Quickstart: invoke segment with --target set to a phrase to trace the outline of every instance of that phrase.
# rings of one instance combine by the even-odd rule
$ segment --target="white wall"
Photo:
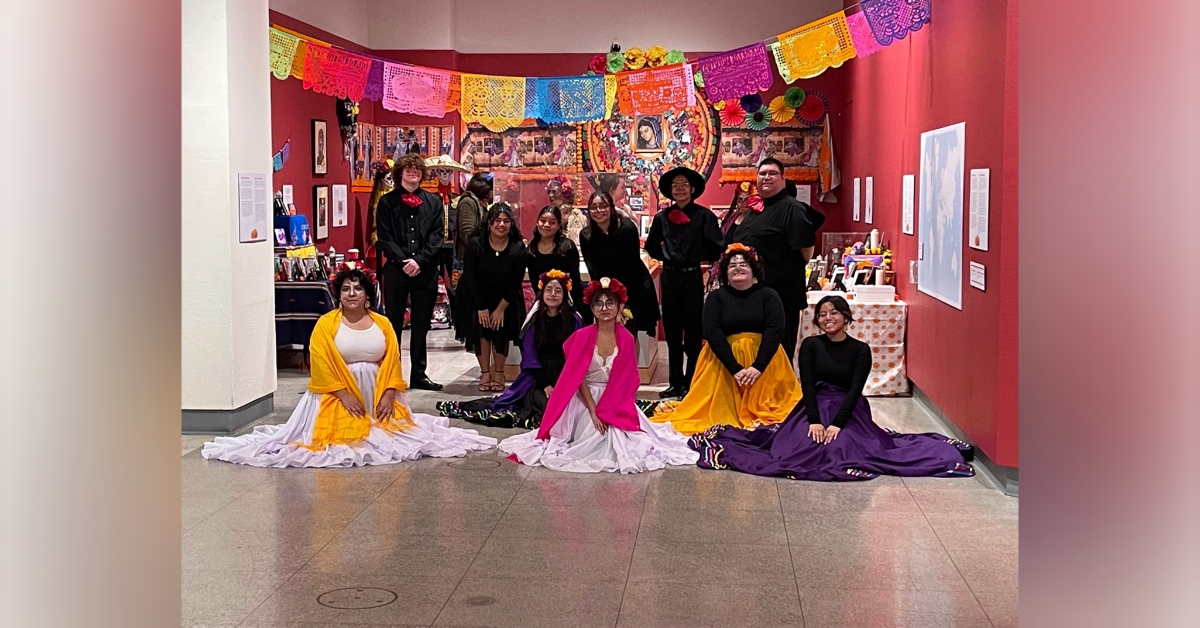
[[[462,53],[517,53],[606,52],[615,37],[624,48],[660,46],[688,51],[721,51],[761,41],[842,9],[842,0],[785,0],[781,2],[749,3],[736,0],[691,0],[687,2],[655,2],[648,0],[567,1],[561,0],[524,0],[508,3],[484,0],[367,0],[370,24],[369,47],[378,50],[401,49],[452,49]]]
[[[368,0],[269,0],[269,9],[277,11],[353,42],[362,46],[368,46],[369,21]],[[257,4],[258,0],[251,0],[251,4]]]
[[[237,197],[236,181],[238,172],[271,173],[269,73],[263,71],[269,62],[267,37],[267,0],[183,0],[182,53],[182,231],[181,237],[182,287],[182,409],[231,410],[271,393],[276,389],[272,249],[271,241],[249,244],[238,244]]]

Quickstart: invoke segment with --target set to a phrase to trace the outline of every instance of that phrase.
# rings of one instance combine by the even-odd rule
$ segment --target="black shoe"
[[[690,387],[685,387],[680,390],[679,394],[679,398],[683,399],[684,398],[688,395],[690,391]]]
[[[674,386],[670,386],[659,393],[659,397],[663,399],[677,397],[681,397],[681,391]]]
[[[423,376],[414,379],[409,388],[435,391],[442,391],[443,386],[430,380],[427,376]]]

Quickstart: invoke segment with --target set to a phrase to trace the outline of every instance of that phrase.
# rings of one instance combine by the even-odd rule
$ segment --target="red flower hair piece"
[[[583,301],[585,305],[591,305],[593,294],[599,290],[606,290],[614,294],[622,305],[627,302],[627,293],[626,289],[620,281],[606,277],[600,279],[591,281],[584,290]]]

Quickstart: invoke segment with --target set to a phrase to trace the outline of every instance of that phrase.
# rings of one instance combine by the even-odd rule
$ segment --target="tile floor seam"
[[[300,573],[318,555],[327,547],[359,516],[368,508],[376,502],[380,496],[398,480],[401,476],[407,474],[408,470],[402,470],[390,483],[359,511],[331,536],[329,540],[314,552],[312,556],[290,574],[278,586],[247,614],[239,624],[244,623],[284,586]]]
[[[787,551],[792,574],[793,582],[795,588],[797,600],[801,615],[801,627],[804,628],[807,626],[804,614],[804,604],[799,595],[799,591],[798,580],[796,575],[794,558],[792,554],[790,535],[787,524],[787,516],[782,507],[782,499],[779,493],[778,480],[777,478],[774,483],[777,498],[780,508],[781,517],[783,521],[785,536],[787,543]]]
[[[955,561],[938,533],[936,528],[929,519],[921,504],[911,492],[912,487],[905,485],[906,491],[916,504],[918,509],[927,525],[932,529],[934,534],[937,539],[942,550],[950,560],[956,572],[962,580],[978,606],[984,613],[985,616],[994,628],[995,624],[987,613],[976,593]],[[916,582],[912,581],[913,586],[916,590]],[[911,572],[909,576],[911,580]]]
[[[646,492],[643,497],[638,523],[638,527],[636,531],[624,586],[623,585],[621,600],[613,627],[616,628],[620,625],[620,617],[623,610],[626,595],[631,574],[633,561],[637,551],[637,545],[640,534],[640,530],[652,488],[651,484],[656,484],[660,482],[661,477],[654,477],[647,482]]]
[[[520,484],[493,525],[468,564],[462,575],[446,599],[432,622],[429,623],[430,627],[436,626],[438,621],[466,577],[475,561],[487,545],[493,534],[496,528],[503,519],[509,508],[528,480],[530,474],[526,474],[522,479]]]

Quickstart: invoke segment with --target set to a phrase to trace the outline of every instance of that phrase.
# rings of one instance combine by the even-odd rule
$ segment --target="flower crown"
[[[571,291],[573,287],[572,281],[566,273],[560,270],[553,269],[542,274],[539,278],[537,286],[539,291],[544,289],[546,282],[551,279],[558,280],[563,283],[567,292]]]
[[[600,290],[605,290],[613,293],[618,299],[620,304],[627,303],[627,291],[621,282],[615,279],[611,279],[607,277],[603,277],[598,280],[592,280],[584,290],[583,301],[585,305],[591,305],[593,294]]]
[[[546,186],[547,191],[549,191],[551,184],[555,182],[560,183],[560,191],[564,198],[570,199],[574,197],[572,182],[566,177],[561,175],[557,175],[548,182]]]
[[[736,242],[729,245],[724,252],[725,256],[729,256],[735,254],[748,254],[757,257],[757,255],[753,248],[741,243],[736,243]]]

